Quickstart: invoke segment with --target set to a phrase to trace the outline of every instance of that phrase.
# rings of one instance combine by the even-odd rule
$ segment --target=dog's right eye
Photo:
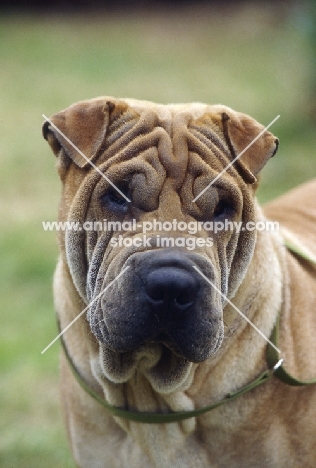
[[[127,210],[128,206],[128,201],[117,190],[111,188],[111,189],[101,196],[100,200],[102,205],[116,211],[124,212],[124,214]],[[125,196],[125,190],[120,189],[124,194]],[[127,198],[127,193],[126,196]]]

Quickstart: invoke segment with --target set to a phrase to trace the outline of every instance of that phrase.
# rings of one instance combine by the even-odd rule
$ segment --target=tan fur
[[[289,387],[275,378],[262,386],[200,417],[177,423],[148,425],[115,418],[79,386],[62,354],[61,359],[61,396],[70,445],[78,467],[101,468],[151,467],[156,468],[232,468],[313,468],[316,464],[316,387]],[[99,98],[77,104],[53,117],[53,121],[115,184],[131,173],[139,175],[133,181],[133,203],[139,208],[132,213],[140,222],[152,219],[191,221],[214,209],[214,200],[220,192],[212,186],[194,205],[191,200],[264,128],[251,118],[223,106],[207,106],[203,104],[161,106],[152,103],[110,98]],[[250,234],[220,234],[212,249],[198,248],[192,257],[205,264],[205,275],[214,267],[217,284],[265,335],[269,336],[278,315],[281,310],[280,348],[288,371],[298,378],[307,379],[316,377],[316,268],[290,254],[282,245],[285,232],[316,255],[316,181],[311,182],[268,205],[263,212],[255,200],[256,176],[266,162],[275,153],[275,138],[267,131],[222,178],[238,207],[237,218],[258,221],[267,218],[280,221],[284,233],[259,232]],[[257,377],[266,367],[265,354],[266,342],[231,306],[226,305],[221,316],[226,326],[223,341],[210,357],[202,362],[188,363],[179,371],[181,360],[175,356],[169,375],[167,369],[162,373],[155,368],[162,358],[162,346],[149,343],[133,353],[134,367],[107,350],[90,330],[89,321],[82,316],[64,335],[66,346],[81,374],[92,388],[114,405],[141,411],[189,410],[207,405],[223,398]],[[136,251],[108,249],[106,238],[104,249],[96,253],[95,240],[83,233],[59,234],[60,256],[54,280],[55,307],[63,330],[93,299],[91,264],[98,266],[100,287],[111,282]],[[98,198],[109,185],[72,149],[59,134],[46,124],[44,133],[58,158],[58,169],[64,185],[59,220],[89,220],[102,219]],[[132,273],[130,269],[107,294],[129,294],[132,301],[134,292],[128,288]],[[227,278],[220,285],[218,272],[223,269],[222,244],[226,246]],[[196,235],[207,237],[206,231]],[[142,236],[139,231],[131,236]],[[216,295],[214,303],[221,301]]]

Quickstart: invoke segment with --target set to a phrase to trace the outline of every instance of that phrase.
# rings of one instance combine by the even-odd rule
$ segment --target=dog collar
[[[316,378],[311,380],[306,381],[297,379],[289,374],[282,365],[275,370],[274,375],[280,380],[284,383],[291,386],[303,386],[316,384]],[[316,267],[316,257],[311,254],[289,240],[285,240],[284,243],[285,247],[293,254],[303,260]],[[266,355],[268,366],[272,366],[276,362],[278,358],[278,354],[275,348],[268,343],[267,348]],[[273,329],[270,337],[270,341],[274,344],[278,343],[280,323],[280,313]]]
[[[120,417],[124,419],[136,422],[156,424],[177,422],[202,415],[230,401],[234,400],[253,389],[261,385],[270,379],[280,367],[283,361],[283,359],[277,361],[275,365],[270,369],[266,370],[262,373],[254,380],[237,391],[226,395],[224,399],[207,406],[195,410],[163,413],[139,412],[125,409],[114,406],[94,391],[84,380],[73,361],[69,353],[62,336],[60,338],[64,352],[73,374],[80,385],[90,396],[96,400],[114,416]]]
[[[266,356],[268,368],[254,380],[235,392],[229,393],[221,400],[210,405],[195,410],[174,412],[162,413],[139,412],[125,409],[114,406],[98,394],[87,384],[74,363],[69,353],[65,343],[61,334],[60,338],[64,352],[73,374],[80,385],[87,393],[104,407],[114,416],[136,422],[151,424],[157,424],[177,422],[181,421],[202,415],[224,404],[234,400],[246,393],[270,380],[273,375],[287,385],[296,386],[304,386],[316,384],[316,379],[304,381],[295,378],[286,371],[283,366],[283,359],[279,359],[276,349],[269,344],[267,345]],[[289,251],[300,258],[316,266],[316,259],[287,240],[284,244]],[[280,314],[279,314],[275,325],[272,331],[270,338],[271,343],[277,347],[280,323]]]

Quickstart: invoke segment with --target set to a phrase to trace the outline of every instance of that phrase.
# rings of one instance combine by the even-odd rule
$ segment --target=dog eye
[[[101,196],[100,200],[102,205],[105,206],[109,207],[114,210],[124,212],[126,212],[128,207],[128,201],[123,196],[123,195],[113,188],[110,188],[105,194]],[[127,190],[123,188],[120,188],[120,190],[127,198]]]
[[[226,200],[220,200],[215,209],[213,214],[214,218],[229,217],[233,215],[234,211],[234,210],[231,204]]]

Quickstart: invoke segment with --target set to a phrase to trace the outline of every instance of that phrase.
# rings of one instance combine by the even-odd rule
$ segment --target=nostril
[[[167,308],[179,309],[185,309],[194,304],[197,297],[199,286],[197,281],[192,274],[182,269],[171,267],[165,267],[163,268],[159,268],[153,271],[148,275],[146,283],[146,293],[153,304]]]
[[[177,298],[176,296],[175,301],[176,305],[180,306],[186,306],[191,305],[194,303],[194,299],[190,291],[188,291],[184,294],[180,294]]]
[[[151,283],[147,285],[146,290],[148,296],[154,301],[158,303],[160,302],[164,302],[165,297],[165,293],[163,289],[159,286],[153,283]]]

